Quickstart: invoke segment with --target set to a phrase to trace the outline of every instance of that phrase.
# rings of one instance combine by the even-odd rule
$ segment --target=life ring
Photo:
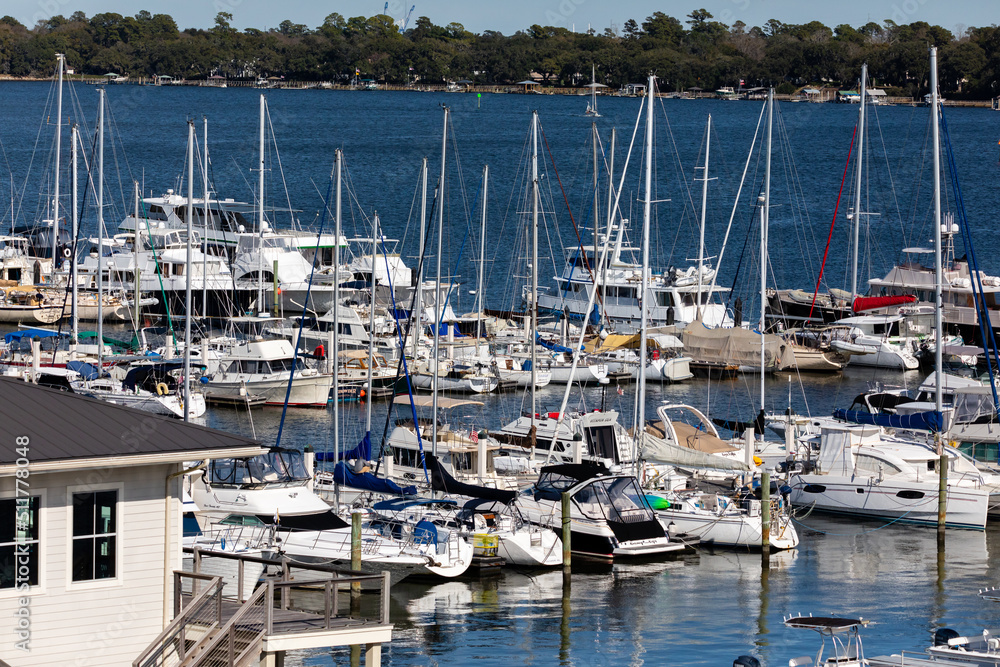
[[[68,258],[72,257],[72,252],[70,248],[67,247],[63,249],[63,254],[64,258]]]
[[[169,392],[169,388],[167,384],[163,382],[161,382],[156,385],[156,391],[157,395],[162,396],[166,396]]]

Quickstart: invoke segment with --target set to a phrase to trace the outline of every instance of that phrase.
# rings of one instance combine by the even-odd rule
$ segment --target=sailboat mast
[[[593,272],[593,289],[599,289],[599,278],[596,273],[596,263],[598,252],[600,220],[599,205],[599,174],[598,151],[598,133],[595,121],[592,126],[593,152],[592,150],[593,171],[593,219],[594,226],[593,233],[593,261],[588,261]]]
[[[477,346],[482,337],[482,321],[484,313],[485,301],[485,296],[484,292],[485,284],[486,228],[488,204],[488,179],[489,169],[488,165],[484,165],[482,191],[483,189],[481,228],[480,250],[479,263],[479,271],[477,287],[477,326],[476,330]]]
[[[760,284],[760,297],[761,301],[760,324],[761,345],[760,350],[761,357],[760,400],[760,408],[765,410],[765,347],[766,283],[768,251],[769,206],[770,202],[771,180],[772,138],[773,114],[773,88],[768,91],[768,120],[766,146],[765,191],[762,210],[761,225],[761,238],[760,261],[761,265]],[[748,442],[746,446],[752,446]]]
[[[711,115],[708,116],[706,131],[706,149],[704,170],[703,174],[702,201],[699,242],[698,273],[697,307],[696,306],[697,319],[701,320],[703,309],[703,302],[702,298],[703,284],[703,277],[707,200],[710,148],[711,126]]]
[[[102,87],[99,92],[98,136],[97,191],[96,197],[97,213],[98,239],[97,295],[98,303],[97,332],[98,354],[98,370],[103,369],[103,296],[104,290],[103,271],[105,267],[104,248],[104,219],[103,215],[104,177],[104,121],[106,97],[106,90]]]
[[[940,414],[943,408],[942,379],[943,366],[942,351],[943,331],[942,304],[942,213],[941,206],[939,104],[937,65],[937,47],[931,47],[930,52],[931,76],[930,80],[931,88],[932,133],[933,155],[933,184],[935,272],[935,329],[937,340],[935,351],[936,384],[935,389],[935,410]],[[935,434],[938,456],[943,453],[940,429]]]
[[[649,241],[651,221],[653,150],[653,120],[655,89],[655,77],[651,74],[648,79],[647,96],[647,112],[645,134],[645,161],[642,244],[642,270],[640,282],[640,297],[641,309],[639,339],[639,363],[637,401],[638,413],[635,430],[633,462],[638,465],[638,455],[645,432],[645,397],[646,385],[645,368],[647,353],[647,327],[649,268]]]
[[[863,150],[865,126],[867,63],[862,63],[860,88],[861,100],[859,113],[856,167],[856,187],[852,229],[853,239],[851,286],[852,297],[858,295],[858,278],[859,246],[861,219],[861,192],[862,186]]]
[[[264,214],[264,191],[265,111],[265,96],[261,93],[259,107],[259,124],[258,195],[258,295],[257,310],[258,314],[264,311],[263,262]],[[273,298],[277,301],[278,295],[274,293]]]
[[[416,360],[421,330],[423,283],[423,259],[425,254],[426,236],[427,206],[428,162],[426,157],[422,159],[421,178],[422,183],[420,227],[419,234],[419,251],[416,282],[417,288],[413,316],[414,320],[411,332],[412,344],[412,356]]]
[[[607,232],[604,239],[605,250],[601,253],[606,255],[606,248],[610,243],[613,225],[614,213],[613,207],[615,198],[614,193],[614,162],[616,143],[616,129],[612,127],[609,151],[609,170],[608,174],[609,178],[607,218]],[[601,277],[601,283],[602,287],[601,296],[601,304],[606,303],[606,298],[607,271],[608,261],[602,262]]]
[[[536,386],[537,378],[537,346],[536,342],[538,326],[538,308],[537,304],[538,278],[538,227],[539,205],[538,156],[537,127],[538,123],[538,113],[534,111],[532,117],[532,249],[531,272],[531,302],[530,306],[531,330],[530,348],[531,352],[531,433],[536,433],[535,423],[537,408]]]
[[[71,187],[72,209],[71,213],[72,229],[72,246],[75,250],[79,232],[78,205],[78,127],[74,123],[71,127],[71,168],[72,172]],[[70,258],[71,263],[70,276],[72,290],[71,321],[71,342],[74,347],[78,344],[79,333],[78,288],[76,277],[75,251]],[[100,257],[97,265],[100,270]],[[100,350],[100,336],[98,341]]]
[[[375,295],[376,285],[374,279],[378,245],[381,236],[379,216],[376,211],[373,219],[372,272],[372,280],[370,292],[368,360],[367,378],[366,433],[370,433],[372,418],[373,370],[375,313],[376,303]],[[339,366],[339,359],[335,359],[334,372],[338,372]],[[339,299],[335,303],[335,308],[339,308]]]
[[[63,92],[63,86],[64,54],[56,54],[58,73],[56,130],[54,196],[51,246],[52,268],[53,277],[56,272],[58,260],[57,254],[59,221],[60,187],[61,153],[61,123]]]
[[[204,236],[202,240],[203,246],[203,267],[202,281],[203,285],[202,296],[203,300],[202,307],[202,318],[207,317],[207,280],[208,272],[207,267],[208,245],[209,217],[209,178],[208,174],[209,164],[208,133],[208,123],[207,116],[203,116],[203,182],[204,204],[203,211],[204,219],[203,232]]]
[[[442,140],[441,165],[439,180],[438,225],[437,235],[438,239],[434,310],[435,312],[433,338],[432,365],[430,369],[432,373],[432,407],[433,413],[432,444],[432,454],[437,457],[438,431],[439,426],[438,413],[439,361],[440,326],[444,314],[443,305],[441,301],[441,279],[443,244],[444,194],[445,190],[446,162],[446,153],[448,130],[449,108],[444,106],[444,120]]]
[[[193,226],[194,188],[193,182],[194,174],[194,153],[195,131],[194,122],[189,120],[188,125],[187,185],[188,189],[186,213],[186,224],[187,232],[185,276],[186,274],[185,305],[184,361],[183,375],[184,379],[184,422],[189,421],[191,409],[190,404],[191,385],[190,381],[192,333],[191,329],[192,313],[192,294],[191,271]]]
[[[340,448],[339,411],[339,325],[340,243],[342,224],[342,169],[343,155],[341,149],[335,151],[336,172],[335,201],[335,231],[334,262],[333,271],[335,276],[333,330],[331,350],[327,353],[331,355],[333,371],[332,378],[332,391],[334,403],[332,424],[334,436],[334,445],[335,457],[339,460]],[[374,271],[371,279],[374,283]]]

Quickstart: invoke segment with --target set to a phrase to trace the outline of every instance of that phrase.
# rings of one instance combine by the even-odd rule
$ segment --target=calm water
[[[780,617],[792,613],[861,615],[878,623],[866,631],[868,654],[922,648],[938,623],[971,633],[994,625],[997,609],[974,596],[978,588],[996,583],[998,574],[988,555],[998,548],[999,533],[948,532],[945,557],[938,554],[934,530],[814,517],[805,518],[799,551],[774,556],[765,575],[757,554],[712,551],[660,564],[618,565],[608,572],[576,574],[567,596],[559,573],[505,573],[499,580],[399,585],[393,593],[394,642],[385,649],[387,665],[639,665],[727,665],[738,654],[754,652],[772,666],[815,650],[813,633],[785,630]],[[275,206],[291,206],[304,226],[318,222],[335,148],[344,148],[349,174],[345,234],[368,235],[367,218],[378,210],[387,236],[405,240],[403,256],[416,254],[419,161],[429,156],[432,185],[440,167],[441,103],[452,106],[454,123],[445,200],[444,265],[466,283],[455,294],[460,312],[471,309],[478,230],[477,200],[481,166],[491,165],[487,305],[498,308],[515,305],[524,247],[519,216],[530,112],[536,108],[559,173],[544,158],[546,204],[541,283],[563,263],[560,247],[576,243],[559,182],[578,222],[591,219],[590,121],[582,117],[584,98],[501,95],[473,96],[421,93],[334,93],[319,91],[270,91],[267,96],[285,177],[271,148],[266,199]],[[155,195],[180,186],[187,118],[209,117],[214,190],[221,196],[250,202],[255,197],[257,91],[119,86],[108,89],[116,141],[108,143],[110,222],[121,217],[133,178]],[[668,100],[658,109],[655,197],[672,200],[657,205],[651,242],[656,266],[682,265],[697,254],[695,165],[703,160],[704,123],[711,112],[714,128],[707,235],[708,254],[717,255],[760,110],[759,104]],[[770,285],[804,287],[813,283],[835,208],[857,107],[781,103],[775,141]],[[864,210],[875,212],[862,251],[863,277],[884,273],[907,245],[927,245],[930,234],[928,110],[898,107],[880,109],[871,125]],[[9,200],[7,164],[20,191],[19,222],[35,219],[51,152],[46,100],[52,92],[47,84],[0,84],[0,134],[6,163],[0,163],[0,202]],[[970,219],[985,270],[998,274],[992,212],[996,210],[998,115],[985,110],[947,111]],[[845,406],[872,380],[913,385],[920,374],[882,374],[856,369],[837,377],[767,379],[767,408],[819,414]],[[698,382],[648,388],[647,415],[662,401],[693,403],[717,416],[750,418],[758,409],[760,380],[750,377],[718,383]],[[744,205],[738,210],[720,283],[754,284],[756,242]],[[333,449],[332,411],[292,410],[287,415],[281,444]],[[268,408],[247,413],[219,409],[206,416],[207,424],[274,442],[282,411]],[[455,425],[496,428],[527,406],[521,394],[506,394],[448,417]],[[611,127],[620,129],[615,171],[620,174],[640,101],[607,98],[597,123],[606,146]],[[830,286],[846,286],[850,184],[844,191],[826,273]],[[570,407],[619,409],[630,424],[634,392],[596,389],[574,392]],[[78,86],[67,98],[64,115],[94,127],[96,89]],[[366,428],[363,405],[342,406],[340,439],[351,446]],[[620,205],[626,217],[640,219],[636,149]],[[348,664],[346,652],[309,654],[302,665]],[[551,386],[540,393],[540,408],[558,410],[562,389]],[[744,199],[758,188],[764,166],[755,155]],[[386,425],[387,405],[374,409],[373,430],[377,441]],[[93,211],[86,212],[83,229],[93,229]]]

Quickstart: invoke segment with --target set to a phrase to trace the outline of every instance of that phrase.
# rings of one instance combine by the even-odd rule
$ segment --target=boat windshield
[[[578,490],[573,496],[573,501],[588,518],[597,519],[605,519],[622,523],[634,523],[642,521],[655,521],[656,517],[646,501],[635,479],[631,477],[615,477],[611,478],[599,478]]]
[[[271,486],[281,484],[301,484],[309,479],[301,451],[281,450],[246,459],[220,459],[211,461],[208,471],[210,483],[216,485],[260,486],[265,485]]]

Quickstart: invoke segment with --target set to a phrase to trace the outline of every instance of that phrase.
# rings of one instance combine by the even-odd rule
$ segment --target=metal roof
[[[0,458],[0,475],[10,472],[14,464],[25,453],[17,451],[17,437],[28,436],[29,442],[26,457],[33,468],[49,468],[48,464],[69,463],[82,467],[101,461],[107,464],[107,459],[115,459],[115,464],[128,465],[131,459],[155,457],[156,461],[166,463],[205,458],[210,451],[217,456],[253,456],[265,450],[260,442],[249,438],[67,392],[42,387],[14,378],[0,377]]]

